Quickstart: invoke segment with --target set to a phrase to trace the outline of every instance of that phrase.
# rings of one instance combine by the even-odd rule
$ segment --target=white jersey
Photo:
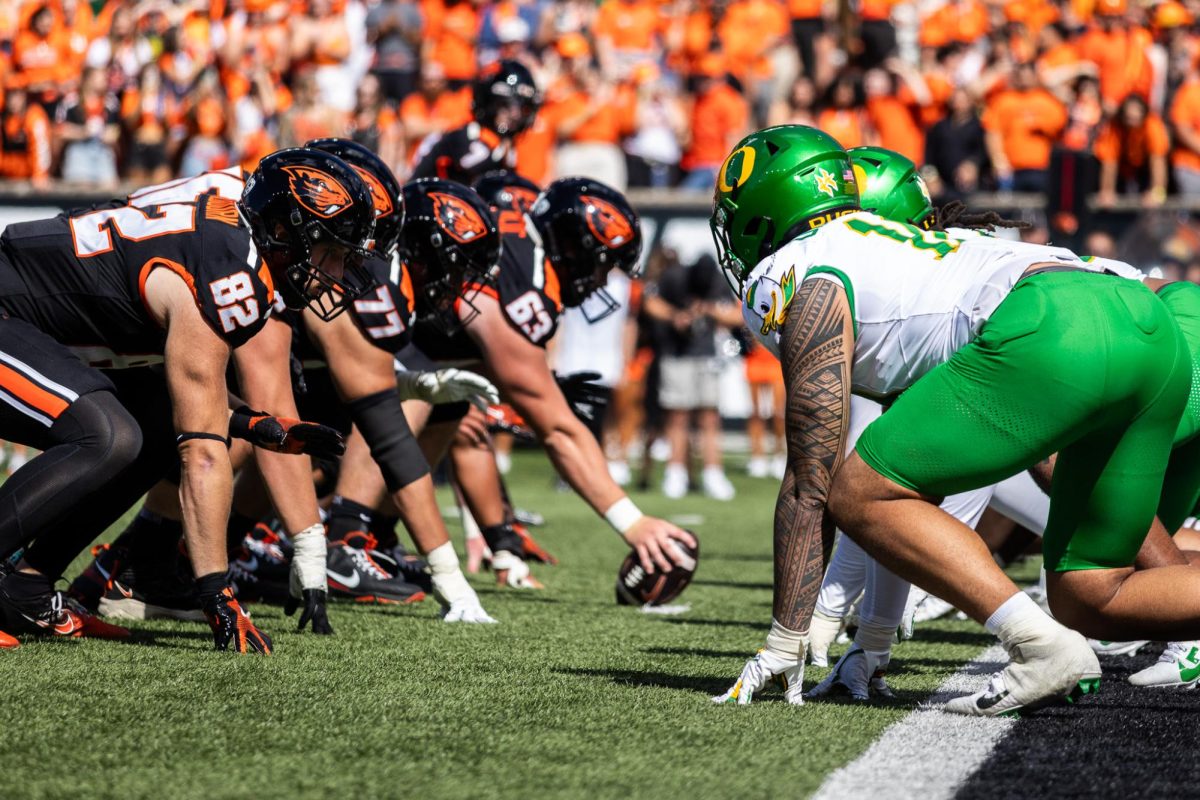
[[[127,200],[128,204],[136,207],[143,208],[154,205],[193,201],[203,194],[212,194],[235,200],[240,200],[245,184],[245,174],[241,168],[236,166],[221,170],[213,170],[194,176],[147,187],[130,194]]]
[[[943,232],[926,231],[863,211],[835,219],[785,245],[753,269],[745,284],[743,314],[748,326],[768,349],[778,356],[780,331],[797,286],[805,280],[830,280],[843,286],[849,298],[855,332],[851,389],[857,394],[879,398],[898,394],[972,340],[1030,265],[1042,262],[1057,262],[1076,267],[1085,266],[1075,254],[1065,249],[981,236],[961,240]]]

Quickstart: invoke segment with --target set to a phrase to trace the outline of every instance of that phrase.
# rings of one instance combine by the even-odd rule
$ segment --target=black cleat
[[[330,542],[327,559],[327,575],[330,591],[334,596],[347,597],[363,603],[400,604],[414,603],[424,599],[425,593],[421,586],[410,582],[401,575],[391,575],[375,557],[375,538],[368,534],[356,533],[345,540]],[[392,565],[397,562],[387,559]]]
[[[184,562],[180,560],[174,564],[157,566],[139,565],[141,571],[135,572],[133,565],[126,566],[113,580],[98,605],[99,613],[107,617],[132,620],[163,619],[204,622],[206,618],[200,607],[191,576],[184,573]]]

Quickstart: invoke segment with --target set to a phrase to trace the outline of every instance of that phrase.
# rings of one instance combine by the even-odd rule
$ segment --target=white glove
[[[327,542],[324,525],[318,523],[292,536],[294,550],[289,577],[289,592],[292,597],[301,598],[303,590],[312,589],[327,591],[326,563],[327,559]]]
[[[773,681],[782,687],[786,701],[791,704],[803,705],[804,652],[802,648],[798,661],[778,657],[762,649],[746,663],[739,678],[733,687],[723,694],[712,698],[713,702],[743,705],[750,703],[755,695]]]
[[[455,368],[447,368],[434,371],[422,372],[401,371],[397,373],[397,389],[402,400],[418,399],[433,404],[440,404],[467,401],[484,411],[491,405],[499,404],[499,393],[495,386],[485,378],[472,372]]]
[[[483,609],[476,594],[472,591],[469,596],[463,597],[442,609],[442,616],[444,623],[455,623],[496,624],[498,621],[492,617]]]
[[[505,550],[494,553],[492,559],[492,567],[498,578],[509,587],[521,589],[541,589],[545,587],[532,576],[529,566],[523,559],[509,551]]]

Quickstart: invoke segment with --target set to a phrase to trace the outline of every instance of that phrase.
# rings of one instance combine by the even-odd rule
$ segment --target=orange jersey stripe
[[[65,400],[43,389],[18,372],[0,362],[0,386],[31,407],[53,419],[57,419],[69,405]]]

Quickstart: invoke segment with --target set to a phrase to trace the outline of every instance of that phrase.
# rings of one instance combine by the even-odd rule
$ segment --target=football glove
[[[289,577],[289,594],[283,610],[291,617],[302,602],[304,607],[298,622],[297,630],[301,631],[311,621],[313,634],[330,635],[334,633],[328,619],[326,607],[327,597],[327,575],[326,571],[327,547],[324,526],[319,523],[292,536],[294,550]]]
[[[607,388],[597,382],[602,376],[597,372],[577,372],[565,375],[554,374],[559,387],[575,415],[583,421],[590,421],[602,415],[608,401]]]
[[[523,525],[515,522],[511,525],[513,530],[520,538],[523,552],[523,557],[528,560],[550,565],[558,565],[558,560],[538,543]]]
[[[492,567],[495,572],[498,585],[521,589],[544,589],[543,585],[532,576],[528,565],[522,558],[507,550],[493,553],[492,562]]]
[[[785,700],[790,704],[803,705],[804,656],[802,652],[798,661],[787,660],[774,655],[765,650],[761,650],[746,663],[737,682],[726,693],[712,698],[713,702],[743,705],[750,703],[756,694],[762,690],[771,682],[783,688]]]
[[[475,592],[471,592],[469,596],[463,597],[447,606],[443,607],[441,614],[444,622],[451,623],[496,624],[497,620],[491,617],[483,608]]]
[[[339,432],[327,426],[295,419],[274,416],[243,406],[231,413],[229,431],[231,437],[247,440],[257,447],[276,452],[291,454],[304,454],[327,459],[339,457],[345,452],[345,440]]]
[[[239,653],[257,653],[268,655],[272,654],[272,641],[267,635],[259,631],[235,598],[231,589],[227,587],[219,593],[203,599],[202,608],[213,632],[215,648],[220,651],[233,651]]]
[[[402,400],[418,399],[433,404],[440,404],[467,401],[478,407],[481,411],[486,411],[488,406],[499,402],[499,393],[495,386],[484,377],[468,371],[455,368],[446,368],[441,370],[421,372],[403,371],[397,373],[397,389]]]

